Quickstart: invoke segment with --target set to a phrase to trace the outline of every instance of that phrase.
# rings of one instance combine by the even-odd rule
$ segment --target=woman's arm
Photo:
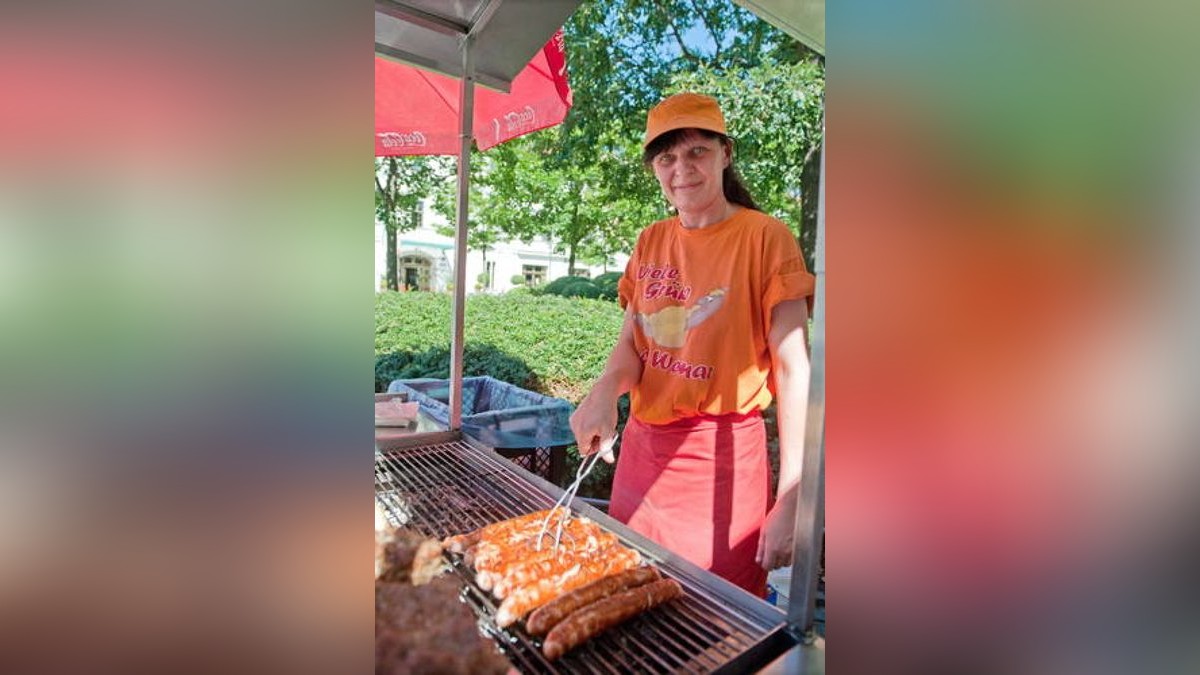
[[[795,519],[802,459],[810,367],[807,348],[807,305],[804,299],[782,301],[773,308],[769,341],[776,392],[776,407],[780,462],[779,482],[776,503],[768,514],[761,533],[756,560],[763,568],[770,570],[791,564],[794,548]]]
[[[570,418],[570,424],[581,454],[590,454],[594,448],[603,447],[605,443],[615,437],[617,420],[617,401],[621,395],[631,390],[641,378],[643,364],[636,351],[633,338],[634,318],[633,311],[627,308],[621,332],[602,373]],[[609,462],[613,461],[610,454],[603,458]]]

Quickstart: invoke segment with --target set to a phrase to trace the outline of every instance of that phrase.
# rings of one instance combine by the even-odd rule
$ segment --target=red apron
[[[764,425],[759,411],[743,415],[698,416],[663,425],[644,424],[631,416],[621,437],[621,447],[612,490],[609,514],[671,551],[761,597],[765,597],[766,572],[755,561],[760,530],[770,505],[770,477]]]

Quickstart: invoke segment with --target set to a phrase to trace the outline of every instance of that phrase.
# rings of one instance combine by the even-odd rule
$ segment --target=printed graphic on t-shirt
[[[702,324],[724,304],[727,288],[716,288],[697,300],[689,302],[693,295],[693,286],[684,282],[679,269],[671,264],[644,263],[639,266],[637,274],[641,298],[648,301],[666,299],[681,303],[669,305],[652,312],[634,312],[634,318],[642,331],[658,348],[642,347],[638,355],[647,366],[685,379],[707,380],[713,377],[714,369],[710,363],[696,363],[683,360],[670,351],[684,346],[692,329]]]
[[[678,348],[683,346],[686,341],[688,331],[700,324],[708,318],[723,304],[725,289],[719,288],[712,291],[689,306],[683,305],[671,305],[649,314],[638,312],[636,318],[644,333],[662,347]]]

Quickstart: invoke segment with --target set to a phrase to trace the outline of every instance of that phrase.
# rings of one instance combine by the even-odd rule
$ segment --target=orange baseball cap
[[[717,132],[727,136],[725,121],[716,99],[703,95],[692,93],[679,93],[666,98],[650,110],[647,117],[647,125],[643,145],[643,149],[663,133],[684,128],[697,128]]]

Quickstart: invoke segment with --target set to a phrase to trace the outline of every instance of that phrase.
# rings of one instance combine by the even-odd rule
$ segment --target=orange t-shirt
[[[768,406],[772,398],[768,380],[771,363],[768,341],[772,310],[779,301],[804,298],[814,293],[814,277],[806,270],[798,243],[785,224],[760,212],[742,208],[727,220],[699,229],[685,229],[676,216],[654,223],[642,232],[618,288],[621,306],[632,308],[635,322],[634,343],[643,364],[642,378],[631,394],[632,414],[648,424],[662,424],[701,414],[745,413]]]

